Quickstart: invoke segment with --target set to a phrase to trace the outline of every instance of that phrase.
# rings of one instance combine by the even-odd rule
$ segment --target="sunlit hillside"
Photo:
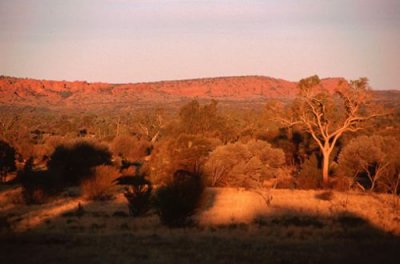
[[[292,98],[298,91],[296,83],[279,79],[259,76],[246,76],[242,77],[232,77],[210,78],[176,81],[168,81],[149,83],[125,84],[91,83],[84,81],[69,82],[65,81],[52,81],[4,77],[0,77],[0,100],[2,104],[22,106],[34,106],[52,108],[61,108],[59,107],[86,109],[110,108],[122,106],[141,107],[145,104],[149,104],[178,102],[192,98],[242,101],[251,100],[257,101],[274,98]],[[333,90],[343,78],[329,78],[322,81],[321,85],[326,89]]]

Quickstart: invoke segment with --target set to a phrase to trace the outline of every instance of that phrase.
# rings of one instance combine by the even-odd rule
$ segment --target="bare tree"
[[[274,120],[278,121],[286,127],[291,127],[296,125],[300,125],[309,133],[320,148],[323,158],[322,170],[323,182],[326,185],[329,181],[329,165],[332,152],[340,137],[347,132],[354,132],[366,128],[366,121],[386,114],[371,103],[371,95],[367,78],[361,78],[358,80],[347,82],[340,82],[334,91],[329,91],[321,86],[319,77],[315,75],[301,80],[298,85],[300,92],[291,106],[275,105],[274,114]]]
[[[148,140],[153,144],[157,141],[161,131],[166,125],[163,114],[163,110],[162,109],[158,109],[152,113],[145,113],[144,115],[140,116],[138,120],[137,121],[137,128],[146,138]]]

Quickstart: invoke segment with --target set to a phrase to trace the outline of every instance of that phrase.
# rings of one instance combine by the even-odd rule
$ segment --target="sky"
[[[82,80],[120,83],[186,79],[223,76],[262,75],[294,81],[317,73],[321,78],[341,76],[349,80],[367,76],[373,89],[400,89],[400,0],[236,0],[39,0],[0,0],[0,75],[58,80]]]

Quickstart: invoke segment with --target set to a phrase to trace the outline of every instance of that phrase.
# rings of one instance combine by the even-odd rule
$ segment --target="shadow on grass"
[[[129,217],[127,205],[119,200],[104,202],[93,202],[83,203],[79,200],[69,199],[40,206],[33,206],[21,216],[31,227],[22,232],[4,232],[0,234],[0,263],[130,263],[134,262],[147,263],[186,263],[190,262],[201,263],[364,263],[397,263],[399,258],[400,238],[379,228],[357,215],[349,212],[341,212],[327,216],[299,210],[295,208],[280,207],[267,213],[261,212],[249,223],[237,222],[223,225],[197,226],[180,229],[169,229],[161,225],[158,218],[154,213],[138,218]],[[212,194],[204,207],[204,211],[214,207],[217,196]],[[330,195],[323,194],[323,199],[330,199]],[[32,225],[33,219],[39,220],[36,225]],[[253,207],[255,213],[261,207]]]
[[[359,216],[347,212],[334,215],[330,217],[299,212],[290,208],[284,208],[278,213],[259,216],[250,224],[238,223],[209,227],[194,227],[182,229],[169,229],[161,226],[158,220],[151,223],[157,216],[151,215],[141,218],[120,217],[113,214],[115,208],[106,213],[100,213],[97,206],[108,206],[107,203],[90,203],[82,207],[67,211],[55,217],[52,222],[62,221],[67,226],[76,227],[49,233],[44,229],[45,223],[32,232],[12,233],[0,235],[0,263],[110,263],[130,263],[134,262],[147,263],[186,263],[190,262],[225,263],[391,263],[397,263],[399,255],[400,241],[399,237],[381,230]],[[140,230],[132,230],[132,225],[139,222],[150,223],[142,226]],[[86,218],[93,220],[83,227],[78,223]],[[100,232],[109,227],[109,232]],[[122,224],[115,225],[118,220]]]

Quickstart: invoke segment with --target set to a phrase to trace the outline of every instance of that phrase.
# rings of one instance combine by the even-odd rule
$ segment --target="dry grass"
[[[122,194],[118,194],[114,200],[90,202],[79,198],[65,197],[45,205],[26,206],[21,205],[1,210],[1,214],[13,231],[3,232],[0,236],[0,262],[5,263],[13,262],[36,263],[41,262],[86,263],[98,262],[127,263],[137,262],[144,263],[186,263],[190,262],[231,263],[257,263],[261,262],[282,263],[397,263],[400,231],[400,212],[393,210],[390,195],[334,192],[328,195],[320,191],[268,190],[273,198],[268,206],[259,193],[241,189],[207,189],[202,209],[196,216],[200,224],[192,228],[170,229],[163,226],[153,211],[143,217],[137,218],[129,217],[126,201]]]
[[[113,182],[118,176],[119,178],[119,173],[117,169],[111,166],[102,165],[96,167],[94,171],[94,175],[91,177],[85,180],[81,183],[81,188],[82,196],[89,200],[108,200],[112,198],[112,192]]]

